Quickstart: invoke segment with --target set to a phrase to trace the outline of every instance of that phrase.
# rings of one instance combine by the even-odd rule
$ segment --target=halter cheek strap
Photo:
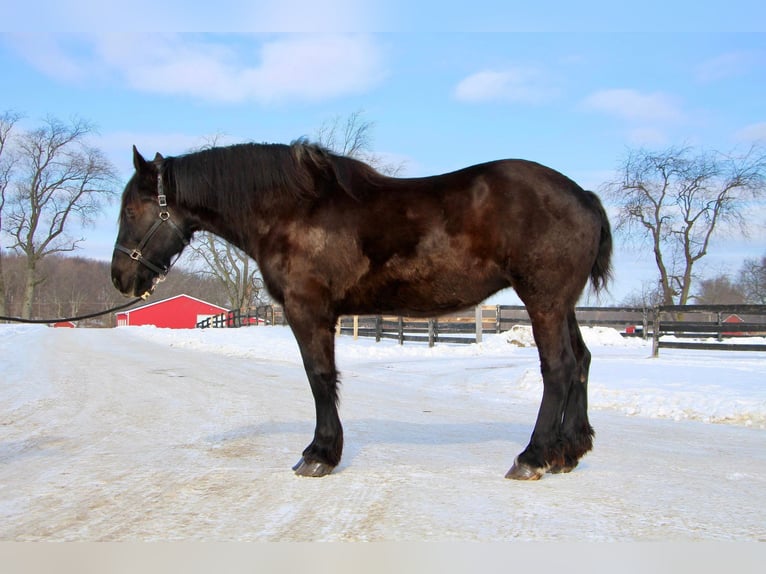
[[[119,244],[115,245],[115,249],[128,255],[132,259],[144,265],[156,273],[162,276],[166,275],[169,269],[167,266],[158,266],[143,256],[142,251],[155,233],[164,221],[168,221],[173,227],[185,243],[188,243],[178,227],[173,222],[168,219],[158,219],[152,225],[136,248],[130,249]]]

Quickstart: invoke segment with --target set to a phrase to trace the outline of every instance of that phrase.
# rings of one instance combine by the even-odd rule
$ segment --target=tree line
[[[720,274],[710,278],[700,280],[700,287],[693,299],[694,303],[703,305],[724,304],[751,304],[766,305],[766,254],[760,258],[751,258],[745,259],[738,273],[733,277],[726,274]]]

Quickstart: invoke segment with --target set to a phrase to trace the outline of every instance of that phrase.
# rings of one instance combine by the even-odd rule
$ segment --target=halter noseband
[[[162,178],[162,174],[158,172],[157,196],[158,204],[160,208],[159,217],[148,230],[136,248],[130,249],[120,244],[115,244],[115,250],[119,251],[126,254],[135,261],[145,266],[154,272],[158,274],[158,280],[155,284],[164,280],[169,270],[169,266],[155,264],[143,256],[142,251],[163,223],[167,222],[180,239],[185,247],[189,244],[189,240],[185,236],[183,232],[177,224],[170,219],[170,215],[167,206],[167,200],[164,190]],[[152,292],[153,288],[142,295],[145,300]],[[169,265],[172,266],[174,262]]]

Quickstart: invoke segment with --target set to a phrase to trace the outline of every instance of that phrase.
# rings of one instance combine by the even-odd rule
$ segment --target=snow
[[[47,327],[0,325],[0,540],[221,540],[296,541],[371,540],[409,541],[498,540],[764,540],[766,491],[766,353],[668,350],[651,359],[651,342],[623,338],[614,329],[584,328],[584,337],[593,354],[589,392],[591,421],[597,432],[595,447],[574,472],[523,484],[502,477],[529,439],[542,391],[537,355],[528,328],[487,336],[480,345],[427,345],[338,337],[337,358],[342,375],[342,413],[346,443],[343,461],[333,475],[320,479],[299,478],[289,471],[313,433],[314,406],[290,329],[273,327],[211,330],[174,330],[143,327],[108,329],[51,329]]]

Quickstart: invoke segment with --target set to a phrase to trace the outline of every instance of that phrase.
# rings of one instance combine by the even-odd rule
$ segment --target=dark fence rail
[[[583,326],[605,326],[615,328],[625,336],[640,336],[653,339],[653,353],[656,357],[660,348],[674,348],[712,350],[741,350],[766,351],[766,344],[753,343],[726,343],[727,339],[746,337],[763,337],[766,343],[766,305],[739,305],[693,306],[664,306],[653,308],[617,307],[580,307],[576,309],[578,321]],[[396,340],[401,344],[407,342],[426,342],[432,346],[437,343],[471,343],[480,342],[484,333],[499,333],[509,330],[514,326],[531,324],[526,308],[522,306],[480,306],[471,311],[427,319],[406,317],[370,315],[340,317],[336,329],[337,334]],[[233,310],[197,323],[198,328],[231,328],[267,325],[285,325],[286,321],[281,306],[265,305],[245,310]],[[671,336],[674,340],[663,340],[663,336]],[[677,341],[680,339],[698,339],[694,341]]]
[[[374,337],[378,342],[382,339],[396,339],[401,345],[405,342],[428,342],[429,346],[439,343],[473,343],[477,341],[475,319],[463,320],[446,317],[429,319],[382,316],[355,316],[351,317],[341,317],[335,330],[340,334],[367,337]]]
[[[647,334],[649,329],[654,310],[650,308],[622,307],[577,307],[576,312],[578,324],[588,326],[609,326],[622,330],[627,329],[630,334]],[[525,306],[510,306],[500,305],[493,307],[484,307],[483,313],[486,326],[487,316],[495,322],[495,332],[499,333],[508,330],[515,325],[531,325]]]
[[[766,305],[691,305],[689,306],[662,306],[657,308],[654,314],[652,331],[653,339],[653,356],[658,356],[660,348],[702,350],[753,351],[766,351]],[[741,343],[731,342],[744,337],[754,337],[763,338],[764,343]],[[663,340],[663,336],[672,336],[674,340]],[[696,339],[693,341],[680,341],[676,339]]]

